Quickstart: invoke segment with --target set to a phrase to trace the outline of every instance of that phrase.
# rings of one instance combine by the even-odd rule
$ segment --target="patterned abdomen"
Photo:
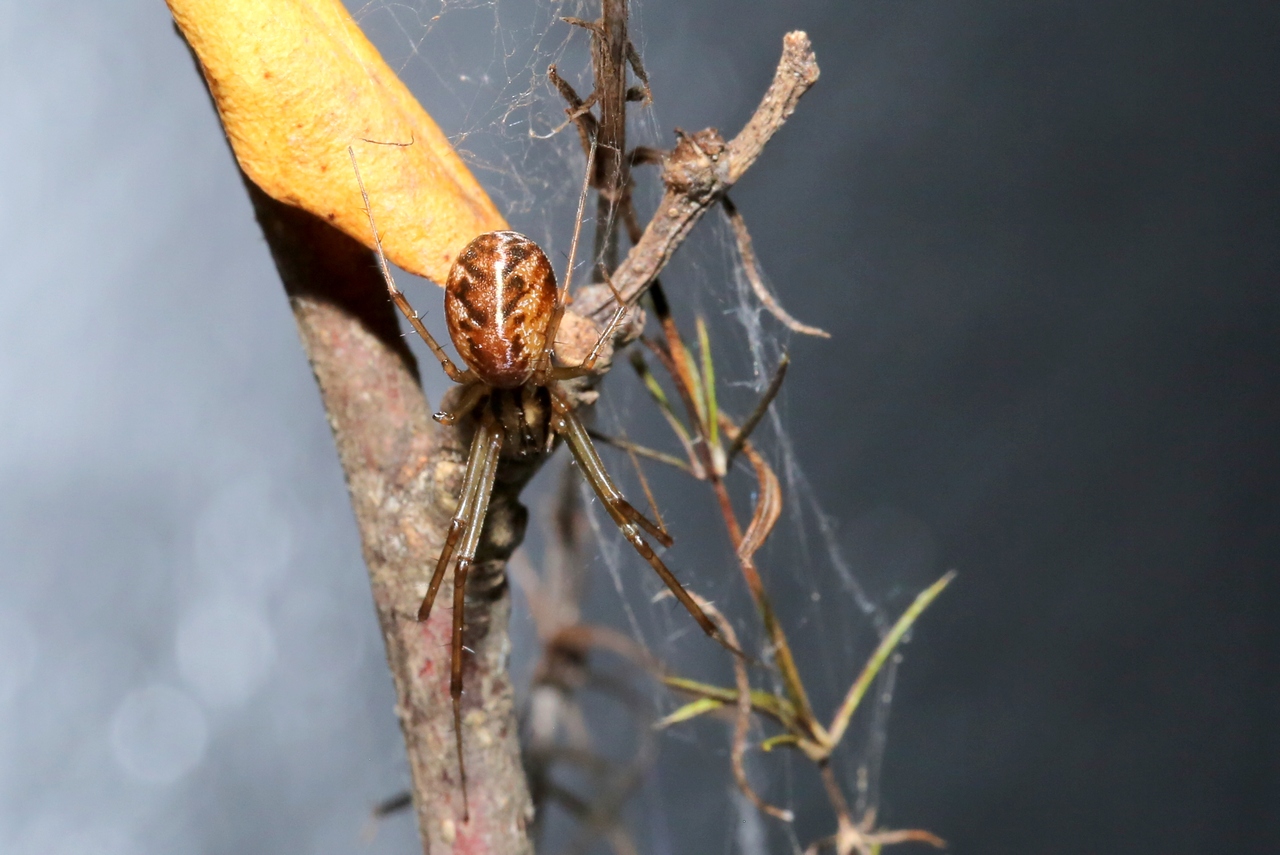
[[[450,336],[462,360],[487,384],[496,388],[516,388],[528,382],[544,349],[548,326],[557,302],[556,278],[549,260],[533,240],[514,231],[497,231],[479,235],[465,247],[451,269],[446,285],[445,316]]]

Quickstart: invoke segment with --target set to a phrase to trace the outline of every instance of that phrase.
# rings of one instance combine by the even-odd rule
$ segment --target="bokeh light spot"
[[[7,704],[28,682],[33,672],[37,656],[37,639],[27,621],[16,615],[0,612],[0,706]]]
[[[230,599],[218,599],[198,606],[186,614],[177,628],[176,657],[181,675],[206,703],[218,707],[228,708],[242,706],[263,683],[271,671],[276,660],[274,637],[268,623],[255,609]]]
[[[125,772],[135,779],[154,784],[169,784],[178,780],[198,766],[203,758],[208,740],[208,728],[204,713],[196,701],[180,690],[165,685],[153,685],[134,691],[124,698],[113,716],[110,733],[112,752],[117,762]]]

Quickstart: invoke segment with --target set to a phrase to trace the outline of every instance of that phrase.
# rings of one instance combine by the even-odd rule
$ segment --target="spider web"
[[[546,76],[552,62],[584,97],[591,90],[588,35],[560,21],[563,16],[597,18],[598,3],[570,0],[515,3],[504,0],[372,0],[349,6],[362,27],[452,140],[511,223],[543,245],[557,270],[564,271],[585,161],[575,129],[563,127],[565,106]],[[769,595],[791,643],[818,717],[827,721],[885,630],[934,569],[928,533],[894,512],[875,512],[842,529],[823,509],[804,473],[799,450],[787,427],[788,396],[804,389],[804,365],[795,364],[781,394],[752,438],[784,484],[783,517],[757,558]],[[612,820],[641,851],[801,851],[809,842],[834,832],[834,819],[811,765],[786,750],[747,750],[747,774],[760,796],[797,814],[790,826],[762,816],[735,788],[728,761],[733,724],[705,717],[661,731],[656,757]],[[678,323],[691,344],[697,316],[708,322],[721,409],[740,420],[750,412],[790,343],[791,333],[765,310],[751,289],[728,219],[718,210],[705,217],[662,276]],[[677,674],[732,687],[733,673],[722,651],[704,637],[650,569],[628,548],[584,486],[583,496],[590,533],[583,621],[617,627]],[[749,652],[764,649],[759,619],[739,574],[711,491],[685,474],[647,461],[642,466],[677,543],[664,557],[677,576],[726,615]],[[595,749],[620,766],[645,743],[648,722],[684,702],[621,661],[603,657],[602,675],[641,691],[648,712],[583,692],[583,724]],[[858,817],[880,806],[879,781],[898,660],[890,660],[833,760],[844,791]],[[594,424],[604,432],[677,455],[680,447],[622,357],[602,387]],[[545,551],[558,474],[569,456],[561,452],[524,494],[533,521],[523,554],[536,566]],[[540,851],[623,851],[616,838],[586,835],[565,811],[549,810]],[[671,128],[660,119],[664,96],[660,69],[651,67],[656,108],[631,105],[627,144],[670,148]],[[513,672],[519,692],[528,685],[539,650],[529,614],[518,611],[513,620]],[[637,507],[644,495],[627,455],[602,448],[605,464]],[[642,220],[652,212],[658,196],[656,171],[637,170],[636,205]],[[434,285],[421,285],[411,296],[436,334],[445,338]],[[729,481],[742,521],[749,518],[754,482],[741,462]],[[647,60],[644,5],[631,3],[631,38]],[[428,395],[437,401],[448,383],[421,352]],[[557,778],[567,788],[590,792],[590,777],[570,769]],[[771,671],[753,670],[753,685],[783,694]],[[753,721],[749,746],[774,732]],[[789,282],[773,292],[785,294],[807,283]],[[756,168],[770,169],[768,152]]]

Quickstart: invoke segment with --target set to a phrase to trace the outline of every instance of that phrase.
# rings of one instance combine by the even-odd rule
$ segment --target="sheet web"
[[[513,618],[513,671],[522,699],[524,735],[541,802],[540,852],[799,851],[835,831],[835,818],[814,766],[786,746],[764,754],[758,746],[779,728],[753,715],[744,763],[750,783],[765,801],[795,813],[792,824],[764,816],[736,788],[729,758],[734,726],[732,707],[654,732],[652,724],[692,699],[664,687],[636,663],[648,656],[672,673],[719,686],[735,686],[729,655],[702,634],[648,566],[627,546],[588,490],[561,475],[570,455],[559,451],[524,496],[532,515],[528,540],[511,564],[519,604],[536,607]],[[415,1],[401,2],[350,4],[354,16],[449,136],[513,225],[540,242],[562,276],[586,160],[546,70],[553,62],[583,97],[591,90],[588,34],[560,21],[561,17],[597,18],[598,2]],[[804,365],[794,365],[784,387],[751,439],[779,477],[783,490],[782,516],[756,560],[819,720],[826,724],[883,635],[927,579],[894,570],[902,565],[854,544],[864,562],[846,560],[838,523],[825,514],[800,465],[803,448],[788,429],[787,397],[804,388]],[[696,319],[705,319],[716,377],[718,406],[739,422],[752,411],[794,334],[764,308],[753,289],[727,217],[717,208],[699,224],[662,276],[676,322],[697,356]],[[685,473],[646,458],[640,465],[676,542],[664,558],[680,580],[724,614],[747,652],[767,662],[749,670],[753,687],[786,695],[777,670],[770,665],[760,618],[742,579],[712,490]],[[896,653],[887,662],[831,760],[855,821],[880,808],[878,785],[898,660]],[[622,353],[602,388],[592,419],[599,432],[681,457],[678,440]],[[594,647],[587,665],[549,656],[538,637],[577,625],[612,627],[625,641]],[[674,140],[654,108],[632,104],[627,144],[669,148]],[[606,465],[632,502],[643,509],[645,494],[628,454],[600,446]],[[740,458],[726,482],[744,526],[757,497],[750,468]],[[660,191],[656,167],[637,169],[636,207],[642,222],[653,210]],[[409,292],[435,332],[443,334],[434,286]],[[631,4],[631,38],[644,56],[644,7]],[[426,355],[423,372],[433,401],[447,385]],[[647,362],[674,401],[673,388],[651,357]],[[582,245],[589,247],[593,201],[589,201]],[[774,290],[785,304],[787,291],[807,284],[787,281]],[[585,284],[590,262],[579,264],[575,282]]]

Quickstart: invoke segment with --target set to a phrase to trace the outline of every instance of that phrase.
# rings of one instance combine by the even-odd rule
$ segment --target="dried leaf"
[[[771,466],[760,456],[750,444],[746,442],[744,449],[757,475],[759,491],[752,517],[738,550],[739,557],[744,560],[751,560],[770,534],[780,515],[782,508],[782,494],[779,481]]]
[[[237,160],[248,177],[273,199],[307,210],[372,248],[372,239],[346,149],[354,145],[388,258],[406,270],[443,284],[456,253],[476,234],[505,227],[504,220],[442,133],[361,32],[339,0],[167,0],[174,19],[197,56]]]
[[[738,555],[740,565],[764,623],[766,632],[773,646],[774,660],[791,701],[797,711],[797,721],[806,736],[822,741],[825,733],[814,714],[784,631],[777,620],[754,563],[754,555],[770,534],[781,513],[782,499],[780,484],[772,468],[749,442],[743,444],[743,451],[755,470],[759,489],[752,518],[739,544]]]
[[[788,313],[769,290],[762,279],[755,256],[751,238],[744,219],[726,194],[720,200],[734,230],[743,264],[743,270],[756,296],[770,313],[788,328],[802,334],[829,339],[831,334],[820,328],[802,323]]]

